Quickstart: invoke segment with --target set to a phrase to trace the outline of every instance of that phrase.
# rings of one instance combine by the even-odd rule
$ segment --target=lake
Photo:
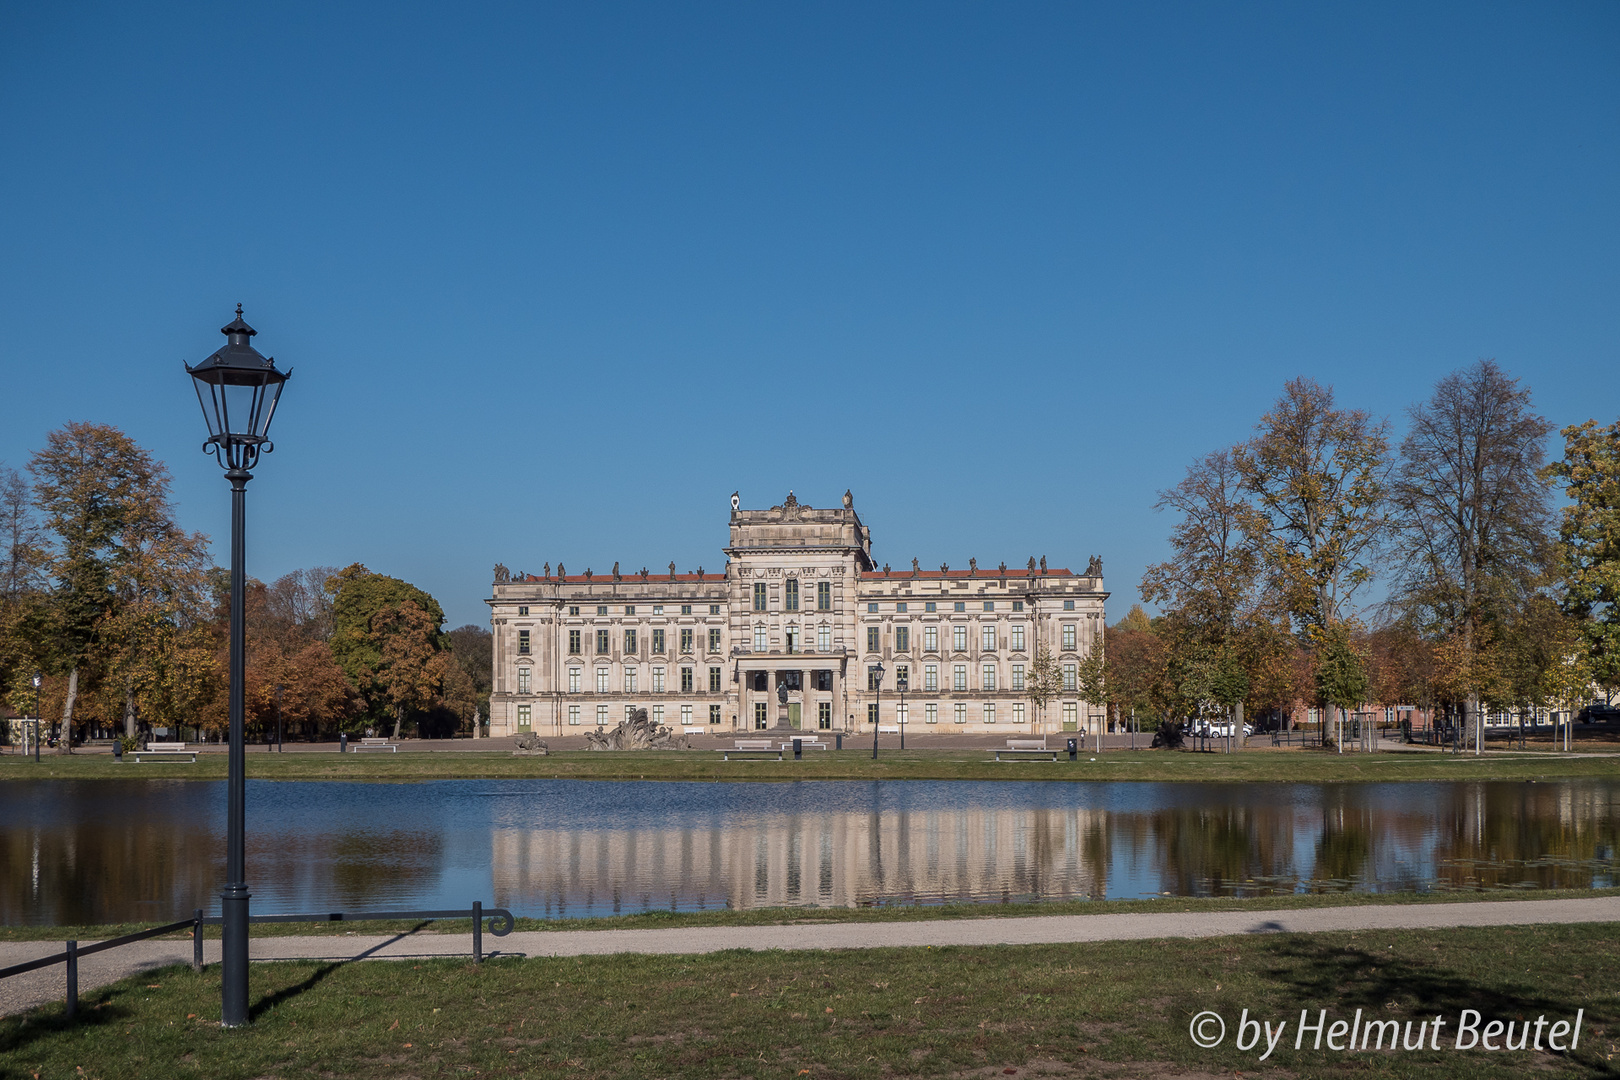
[[[1208,784],[920,781],[736,783],[474,780],[400,784],[249,781],[247,785],[248,878],[255,913],[469,906],[476,898],[533,918],[572,918],[633,912],[794,905],[823,907],[1354,891],[1475,890],[1616,885],[1620,781],[1351,784]],[[0,784],[0,917],[5,925],[101,923],[185,917],[199,905],[215,913],[224,864],[225,786],[223,782],[22,780]]]

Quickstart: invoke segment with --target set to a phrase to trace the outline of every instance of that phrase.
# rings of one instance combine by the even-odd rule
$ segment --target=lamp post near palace
[[[245,882],[244,644],[245,557],[245,487],[261,454],[274,450],[267,435],[282,388],[291,371],[281,372],[249,343],[256,332],[242,320],[240,304],[235,319],[221,330],[229,343],[187,372],[192,378],[210,435],[203,448],[216,457],[232,487],[231,590],[229,665],[229,733],[226,883],[221,891],[222,939],[222,1026],[235,1028],[248,1022],[248,943],[249,891]]]
[[[905,728],[907,724],[908,716],[905,701],[905,695],[908,690],[908,667],[898,667],[897,672],[897,688],[900,698],[900,705],[898,713],[898,723],[900,739],[900,750],[905,751]]]
[[[881,721],[881,687],[885,669],[880,662],[869,667],[869,674],[874,680],[876,694],[874,716],[874,740],[872,756],[875,761],[878,757],[878,738]]]

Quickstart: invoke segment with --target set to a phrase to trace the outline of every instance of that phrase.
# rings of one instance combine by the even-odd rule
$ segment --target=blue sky
[[[1243,438],[1292,375],[1333,383],[1342,403],[1396,417],[1448,371],[1489,356],[1526,382],[1557,425],[1620,414],[1620,6],[1609,4],[949,4],[66,4],[0,5],[0,460],[20,467],[49,431],[72,419],[117,424],[169,463],[182,519],[227,553],[228,487],[200,448],[204,427],[180,364],[209,354],[239,300],[263,350],[296,370],[250,496],[249,573],[268,579],[298,566],[361,562],[429,589],[455,624],[484,621],[490,565],[720,568],[729,492],[766,507],[787,494],[828,506],[851,487],[882,562],[1020,564],[1032,554],[1077,568],[1101,554],[1120,617],[1172,524],[1151,506],[1196,455]]]

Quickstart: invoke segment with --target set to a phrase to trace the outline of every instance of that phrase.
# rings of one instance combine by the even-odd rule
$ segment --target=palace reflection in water
[[[407,784],[249,783],[249,868],[256,912],[351,909],[389,905],[459,907],[481,898],[530,916],[561,918],[650,910],[1126,898],[1142,896],[1603,886],[1616,883],[1620,782],[1580,781],[1547,783],[1436,783],[1368,785],[1222,785],[1041,782],[837,782],[688,784],[643,782],[463,781]],[[0,786],[0,917],[6,924],[107,922],[161,918],[215,905],[222,864],[224,787],[215,783],[24,781]]]

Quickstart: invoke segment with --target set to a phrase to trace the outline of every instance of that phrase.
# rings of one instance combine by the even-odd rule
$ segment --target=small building
[[[491,610],[494,676],[490,734],[581,734],[585,728],[612,727],[639,709],[679,731],[738,732],[791,729],[854,732],[905,725],[913,731],[1027,734],[1094,729],[1102,714],[1078,695],[1078,665],[1103,636],[1106,598],[1100,559],[1092,558],[1084,574],[1046,566],[1045,558],[1018,568],[981,566],[895,569],[872,562],[870,535],[847,492],[838,508],[820,509],[801,504],[791,491],[784,502],[767,510],[744,510],[733,493],[726,561],[720,572],[648,571],[566,574],[561,566],[538,575],[495,568]],[[1059,667],[1062,690],[1039,711],[1028,696],[1025,682],[1043,645]]]

